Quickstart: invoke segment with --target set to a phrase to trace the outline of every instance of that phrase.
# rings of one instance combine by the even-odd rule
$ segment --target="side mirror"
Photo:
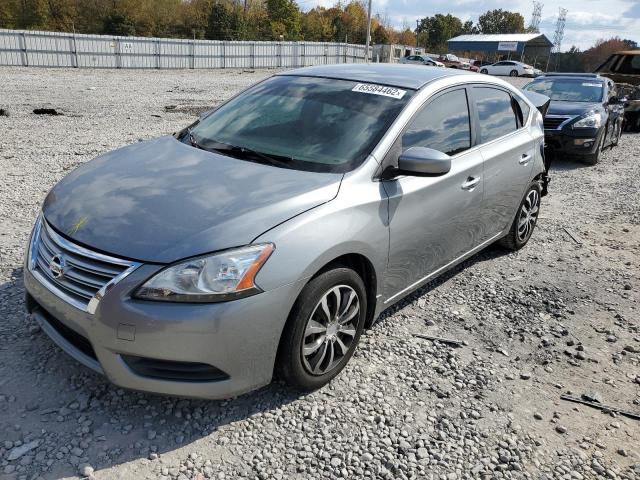
[[[445,153],[432,149],[424,147],[410,147],[401,154],[398,159],[398,169],[403,173],[410,175],[431,175],[435,176],[445,174],[449,172],[451,168],[451,157]]]

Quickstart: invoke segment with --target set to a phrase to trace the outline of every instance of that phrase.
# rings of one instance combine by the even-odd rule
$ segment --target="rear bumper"
[[[145,265],[115,286],[103,299],[93,315],[75,308],[49,291],[25,268],[24,279],[27,295],[26,306],[52,340],[75,359],[93,370],[104,374],[116,385],[130,389],[180,396],[210,398],[229,398],[268,384],[271,380],[280,336],[290,310],[302,286],[301,282],[235,301],[213,304],[182,304],[134,300],[127,293],[159,267]],[[167,372],[168,365],[182,371],[212,367],[211,372],[219,372],[217,376],[212,374],[204,380],[190,373],[183,379],[175,379],[175,370],[162,379],[162,372]],[[132,358],[145,360],[144,364],[132,363]],[[160,365],[149,371],[149,361]]]

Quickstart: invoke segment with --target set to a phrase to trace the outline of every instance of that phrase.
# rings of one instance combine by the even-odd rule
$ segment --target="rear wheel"
[[[281,339],[276,368],[279,375],[287,384],[299,390],[310,391],[322,387],[339,374],[352,356],[364,327],[367,307],[367,299],[364,283],[358,274],[351,269],[339,267],[320,274],[309,282],[302,291],[292,310]]]
[[[482,68],[484,69],[481,69],[480,73],[484,74],[488,74],[488,70],[486,68]]]
[[[518,71],[514,69],[510,73],[510,77],[518,77]]]
[[[531,183],[520,205],[508,234],[498,242],[506,248],[515,251],[525,246],[531,237],[536,225],[539,214],[541,198],[541,187],[538,181]]]

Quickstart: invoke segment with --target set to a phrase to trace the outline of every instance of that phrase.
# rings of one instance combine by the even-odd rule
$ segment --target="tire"
[[[623,128],[622,127],[622,120],[618,120],[615,124],[615,128],[613,137],[611,145],[611,148],[618,146],[622,133]]]
[[[502,246],[510,250],[515,251],[519,250],[527,244],[535,228],[539,216],[541,197],[541,187],[540,182],[536,181],[530,184],[520,204],[508,234],[499,241]]]
[[[351,358],[364,328],[367,308],[367,297],[364,282],[356,272],[348,268],[338,267],[319,274],[306,285],[295,302],[284,329],[279,346],[276,367],[276,374],[290,386],[301,391],[313,391],[325,385],[338,375]],[[351,320],[340,320],[338,307],[342,307],[343,317]],[[327,308],[323,309],[323,299]],[[340,295],[341,303],[336,302]],[[324,312],[329,311],[329,318]],[[350,299],[351,303],[345,303]]]
[[[595,165],[599,162],[604,146],[605,139],[607,135],[606,130],[602,135],[599,141],[595,152],[591,154],[586,154],[581,158],[582,162],[588,165]]]
[[[514,69],[514,70],[511,71],[509,75],[511,77],[518,77],[518,71]]]
[[[484,74],[488,74],[488,70],[484,68],[480,70],[480,73]]]

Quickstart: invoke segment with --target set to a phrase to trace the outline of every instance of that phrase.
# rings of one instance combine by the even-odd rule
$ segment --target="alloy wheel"
[[[347,285],[339,285],[332,288],[323,295],[307,321],[301,346],[303,363],[308,372],[314,375],[323,375],[334,369],[348,352],[355,338],[360,314],[360,301],[358,295],[354,289]]]
[[[531,235],[535,226],[538,216],[540,204],[540,196],[538,190],[532,189],[527,195],[521,207],[518,222],[517,235],[520,242],[526,242]]]

